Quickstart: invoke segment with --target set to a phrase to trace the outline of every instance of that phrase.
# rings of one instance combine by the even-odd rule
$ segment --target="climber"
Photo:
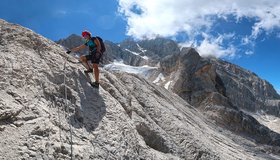
[[[88,31],[84,31],[82,32],[82,36],[86,41],[86,43],[80,46],[79,46],[67,51],[66,53],[69,54],[69,53],[78,51],[87,47],[86,46],[90,47],[89,48],[89,55],[84,55],[80,56],[80,60],[86,68],[87,70],[84,71],[86,74],[94,71],[95,82],[91,83],[93,82],[90,83],[92,87],[99,88],[99,70],[98,66],[102,55],[100,41],[96,38],[91,36],[91,33]],[[92,61],[93,67],[91,68],[88,62],[86,62],[90,60]]]

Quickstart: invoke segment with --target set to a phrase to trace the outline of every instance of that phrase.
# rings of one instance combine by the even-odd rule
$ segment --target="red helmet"
[[[90,32],[85,30],[85,31],[82,32],[82,37],[86,36],[84,35],[89,35],[91,38],[91,33]]]

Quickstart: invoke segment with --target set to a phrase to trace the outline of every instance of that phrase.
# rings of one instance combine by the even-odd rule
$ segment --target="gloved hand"
[[[67,54],[70,54],[71,52],[71,50],[66,51]]]

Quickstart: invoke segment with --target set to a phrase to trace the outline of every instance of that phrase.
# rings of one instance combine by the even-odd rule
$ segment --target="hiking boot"
[[[99,83],[97,82],[92,82],[94,83],[90,83],[92,87],[97,88],[99,88]]]
[[[92,73],[93,71],[93,69],[88,69],[90,70],[84,70],[84,73]]]

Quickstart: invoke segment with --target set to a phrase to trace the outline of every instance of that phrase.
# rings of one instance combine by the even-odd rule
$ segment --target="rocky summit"
[[[88,78],[83,72],[84,68],[75,56],[65,54],[65,48],[23,27],[0,20],[0,68],[1,72],[0,83],[0,159],[12,160],[46,159],[133,159],[149,160],[222,159],[226,160],[245,159],[251,160],[266,159],[280,159],[280,135],[278,130],[261,121],[261,116],[279,117],[279,96],[268,82],[262,80],[252,73],[234,65],[219,60],[202,58],[194,49],[188,48],[180,50],[173,41],[161,39],[139,42],[128,42],[121,44],[106,42],[107,52],[104,53],[104,63],[114,65],[114,61],[121,60],[124,64],[139,67],[146,65],[152,66],[155,71],[145,76],[111,69],[105,66],[101,68],[100,89],[91,88],[87,78],[94,79],[91,74]],[[169,45],[160,49],[157,45]],[[134,43],[131,48],[127,47],[130,43]]]

